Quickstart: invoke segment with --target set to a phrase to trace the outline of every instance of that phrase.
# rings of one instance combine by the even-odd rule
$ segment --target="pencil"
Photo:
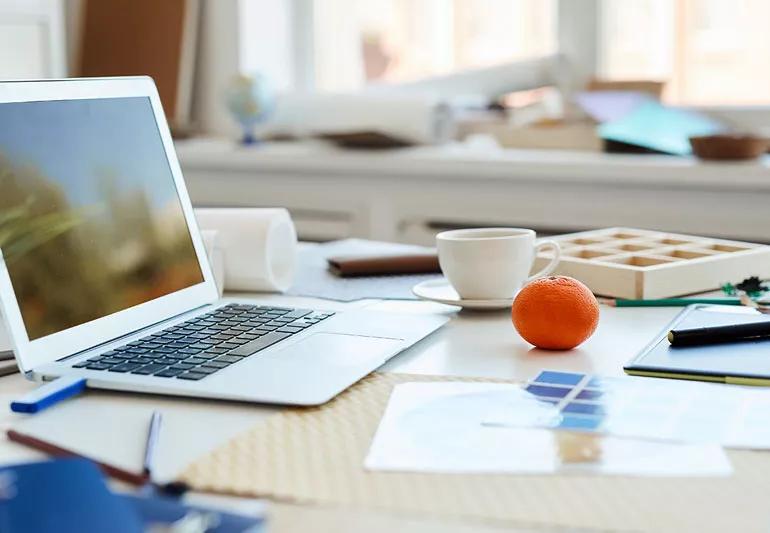
[[[600,302],[613,307],[683,307],[694,304],[738,305],[743,304],[740,298],[736,297],[723,297],[701,298],[677,298],[655,299],[614,299],[600,300]]]
[[[160,428],[162,420],[162,414],[158,411],[154,411],[151,418],[147,436],[143,465],[143,474],[149,482],[152,480],[152,474],[155,452],[157,445]]]

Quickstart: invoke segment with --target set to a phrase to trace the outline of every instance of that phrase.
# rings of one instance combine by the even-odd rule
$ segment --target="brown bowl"
[[[765,138],[752,135],[721,134],[692,137],[688,138],[694,154],[699,158],[706,160],[747,160],[756,159],[767,151],[770,144],[770,140]]]

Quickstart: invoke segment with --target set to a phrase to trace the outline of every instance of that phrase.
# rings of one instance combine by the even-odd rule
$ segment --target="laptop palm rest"
[[[404,341],[400,339],[384,338],[322,332],[310,336],[281,350],[277,350],[264,357],[293,363],[300,362],[315,367],[320,366],[324,368],[358,368],[384,362],[403,345]]]
[[[317,405],[325,402],[383,364],[387,359],[401,350],[408,344],[404,340],[320,332],[282,348],[255,354],[219,375],[212,376],[208,387],[221,388],[222,395],[235,391],[248,391],[251,400],[301,405]]]

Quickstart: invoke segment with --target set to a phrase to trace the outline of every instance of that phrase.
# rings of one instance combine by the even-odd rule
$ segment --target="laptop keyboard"
[[[329,312],[251,305],[231,304],[116,348],[72,366],[78,368],[191,380],[199,380],[240,361],[333,315]]]

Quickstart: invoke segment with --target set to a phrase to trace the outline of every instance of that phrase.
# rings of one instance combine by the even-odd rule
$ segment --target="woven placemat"
[[[322,407],[287,410],[273,416],[190,465],[180,477],[197,490],[296,502],[346,506],[455,520],[469,520],[522,527],[553,526],[633,531],[767,531],[770,524],[770,505],[766,504],[770,486],[770,454],[735,450],[729,453],[735,472],[730,478],[641,478],[617,476],[568,475],[478,475],[369,472],[362,465],[394,384],[416,381],[481,381],[472,379],[381,373],[374,373]]]

